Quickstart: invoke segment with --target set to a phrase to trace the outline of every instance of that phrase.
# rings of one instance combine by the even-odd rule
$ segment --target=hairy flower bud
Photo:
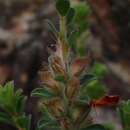
[[[55,57],[51,57],[50,61],[50,65],[52,69],[54,72],[54,74],[59,75],[65,75],[65,71],[60,57],[56,56]]]
[[[59,83],[53,79],[53,78],[50,72],[48,71],[42,71],[44,72],[40,72],[40,80],[42,84],[44,84],[54,92],[56,93],[60,93],[61,91],[61,87]]]
[[[62,100],[59,98],[55,98],[53,99],[48,101],[43,104],[49,109],[49,111],[53,116],[57,117],[61,117],[64,112],[64,108]]]
[[[68,81],[68,85],[66,89],[66,94],[68,98],[70,101],[71,102],[76,98],[79,92],[80,86],[80,81],[75,77],[71,77],[73,78]]]

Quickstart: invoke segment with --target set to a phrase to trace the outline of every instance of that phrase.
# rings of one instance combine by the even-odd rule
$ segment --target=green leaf
[[[97,76],[97,77],[101,78],[105,76],[108,72],[108,71],[105,65],[104,65],[100,63],[98,63],[96,62],[92,68],[91,72]]]
[[[16,124],[21,128],[25,129],[26,130],[30,130],[31,122],[31,115],[27,116],[24,115],[19,117],[16,119]]]
[[[106,95],[107,90],[106,86],[105,86],[97,80],[93,80],[87,84],[86,87],[82,88],[84,89],[84,95],[86,93],[90,99],[98,99]]]
[[[50,99],[54,97],[55,95],[47,90],[46,88],[37,88],[33,90],[31,94],[31,96],[38,97],[45,99]]]
[[[70,8],[70,2],[67,0],[57,0],[56,4],[56,8],[59,13],[61,16],[65,16],[69,10]]]
[[[76,42],[76,38],[78,37],[76,37],[78,32],[79,31],[75,29],[71,31],[70,32],[68,36],[68,40],[70,48],[72,48],[75,52],[77,47],[77,44],[75,44]]]
[[[127,101],[123,102],[121,102],[123,103],[119,106],[118,111],[119,112],[122,123],[124,130],[129,130],[130,128],[130,100]]]
[[[60,130],[56,119],[50,114],[47,107],[46,106],[42,108],[41,111],[42,115],[43,115],[39,121],[38,120],[37,126],[38,130],[47,130],[45,129],[52,130]]]
[[[86,128],[80,129],[83,130],[106,130],[104,126],[99,124],[93,124],[95,125],[91,125]]]
[[[74,8],[70,8],[67,14],[66,18],[67,20],[67,24],[70,24],[74,18],[75,14],[75,12]]]
[[[27,97],[21,96],[20,95],[16,102],[16,106],[14,107],[16,107],[16,111],[17,113],[21,113],[24,112],[26,100],[27,100]]]
[[[91,74],[86,74],[82,76],[80,80],[80,84],[83,85],[90,81],[95,80],[97,79],[95,75]]]
[[[0,112],[0,121],[1,123],[10,124],[12,125],[13,123],[10,116],[7,114],[3,112]]]
[[[14,113],[15,111],[15,100],[16,102],[15,98],[16,99],[14,91],[14,87],[12,82],[8,82],[10,83],[6,83],[5,85],[6,86],[0,87],[0,106],[5,110],[11,113]]]
[[[27,97],[22,95],[22,92],[24,92],[20,89],[19,89],[15,92],[15,96],[14,94],[15,98],[16,101],[15,102],[15,107],[16,111],[15,109],[16,113],[20,113],[24,112],[26,102],[27,98]]]
[[[59,127],[57,121],[54,119],[49,118],[49,116],[45,117],[44,116],[39,120],[37,126],[38,124],[37,128],[38,126],[38,129],[42,130],[46,129],[53,130],[59,130]]]
[[[88,5],[86,4],[83,3],[85,2],[81,2],[79,3],[74,6],[76,13],[74,20],[74,23],[78,26],[79,30],[79,35],[80,35],[85,31],[88,29],[89,25],[89,23],[87,19],[89,19],[89,17],[87,17],[91,14],[91,10],[90,10]],[[84,20],[85,19],[87,20]]]
[[[62,75],[57,75],[56,77],[55,75],[55,80],[63,83],[65,82],[65,77]]]

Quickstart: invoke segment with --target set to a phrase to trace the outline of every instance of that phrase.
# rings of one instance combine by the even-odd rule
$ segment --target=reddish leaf
[[[120,96],[104,96],[106,97],[100,98],[101,99],[91,101],[90,104],[92,107],[99,107],[110,106],[114,106],[118,104],[120,98],[118,97]]]

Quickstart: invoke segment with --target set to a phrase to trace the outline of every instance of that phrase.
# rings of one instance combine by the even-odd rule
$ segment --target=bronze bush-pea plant
[[[88,73],[92,63],[93,62],[90,53],[86,57],[82,52],[83,48],[78,49],[72,40],[73,34],[75,31],[71,29],[71,24],[73,24],[73,20],[75,16],[75,9],[71,7],[71,3],[67,0],[56,0],[56,8],[59,15],[59,32],[55,27],[49,20],[48,23],[54,34],[56,38],[57,43],[55,52],[48,48],[49,53],[50,51],[50,56],[48,60],[50,65],[44,67],[39,73],[43,87],[34,89],[32,92],[31,96],[35,97],[39,97],[38,107],[41,112],[41,119],[38,121],[36,130],[109,130],[101,124],[93,124],[93,121],[91,119],[90,114],[92,107],[90,103],[92,98],[103,96],[106,90],[102,89],[101,92],[103,93],[98,95],[93,94],[94,89],[91,85],[97,85],[97,80],[95,76],[89,73]],[[4,123],[9,124],[15,127],[19,130],[30,130],[31,120],[31,115],[26,115],[24,111],[26,103],[26,97],[22,95],[22,91],[20,90],[15,91],[13,85],[12,81],[4,86],[0,86],[0,123]],[[129,124],[130,116],[130,105],[129,101],[127,102],[123,102],[119,107],[118,112],[119,112],[124,130],[130,130]],[[85,92],[87,86],[89,89],[88,94]],[[88,86],[86,84],[90,83],[90,81],[94,81]],[[97,75],[100,73],[96,71]],[[82,6],[80,9],[82,10]]]

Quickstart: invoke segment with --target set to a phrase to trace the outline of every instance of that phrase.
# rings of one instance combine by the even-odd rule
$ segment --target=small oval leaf
[[[75,9],[74,8],[70,8],[68,12],[66,17],[67,19],[67,24],[70,24],[72,21],[75,15]]]
[[[59,12],[61,16],[65,16],[67,13],[70,7],[70,2],[67,0],[57,0],[56,4],[56,8],[58,12]]]

